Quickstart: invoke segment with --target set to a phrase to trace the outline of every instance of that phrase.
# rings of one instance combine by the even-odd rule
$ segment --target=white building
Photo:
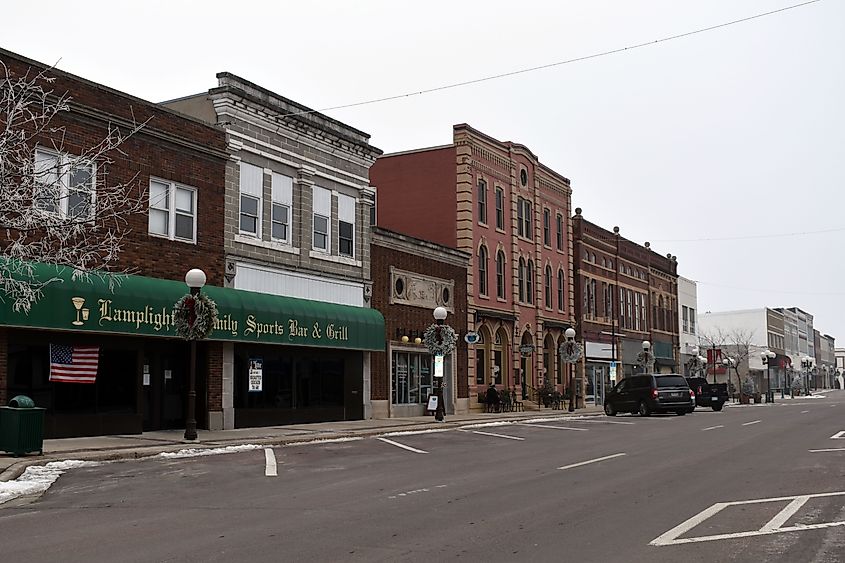
[[[681,369],[685,370],[685,366],[694,355],[693,349],[698,345],[698,338],[697,317],[698,313],[697,298],[697,282],[678,275],[678,293],[679,337],[680,359]]]

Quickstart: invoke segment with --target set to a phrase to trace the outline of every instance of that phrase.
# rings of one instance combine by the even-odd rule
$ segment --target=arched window
[[[524,259],[520,257],[518,264],[518,298],[519,302],[525,302],[525,263]]]
[[[478,259],[478,274],[479,282],[478,280],[479,295],[488,295],[488,255],[486,247],[482,245],[479,250]]]
[[[564,274],[563,269],[559,269],[557,276],[557,293],[558,309],[562,311],[564,308]]]
[[[544,289],[545,303],[545,307],[550,309],[553,307],[552,298],[552,271],[551,266],[547,265],[545,269]]]
[[[534,291],[534,270],[533,261],[528,260],[527,265],[527,287],[526,291],[527,295],[527,303],[533,303]]]
[[[497,253],[496,262],[496,272],[497,294],[497,298],[506,299],[505,286],[505,256],[503,251],[499,250]]]

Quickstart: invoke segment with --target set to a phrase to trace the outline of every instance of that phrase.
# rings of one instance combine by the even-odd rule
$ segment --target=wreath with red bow
[[[177,335],[187,340],[202,340],[209,336],[214,327],[218,312],[216,304],[212,299],[203,293],[197,295],[187,294],[178,300],[174,307],[175,326]]]

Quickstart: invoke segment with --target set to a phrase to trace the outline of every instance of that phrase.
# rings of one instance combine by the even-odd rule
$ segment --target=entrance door
[[[188,366],[186,354],[177,347],[167,347],[147,351],[144,356],[143,395],[143,427],[145,431],[185,428],[185,405],[187,397],[187,384]],[[197,396],[202,396],[198,391]]]

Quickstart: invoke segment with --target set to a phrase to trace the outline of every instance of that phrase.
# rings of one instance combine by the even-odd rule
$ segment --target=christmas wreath
[[[577,363],[581,358],[583,351],[581,344],[577,342],[572,341],[566,342],[560,345],[559,350],[559,354],[562,361],[566,363]]]
[[[637,354],[637,364],[644,367],[650,366],[654,362],[655,356],[650,352],[646,352],[644,351]]]
[[[195,295],[187,294],[178,300],[174,307],[175,326],[177,335],[187,340],[201,340],[207,337],[213,329],[218,313],[216,303],[209,297],[202,293]]]
[[[447,355],[453,351],[457,340],[457,336],[455,332],[450,326],[446,325],[432,324],[423,332],[423,342],[432,355]]]

